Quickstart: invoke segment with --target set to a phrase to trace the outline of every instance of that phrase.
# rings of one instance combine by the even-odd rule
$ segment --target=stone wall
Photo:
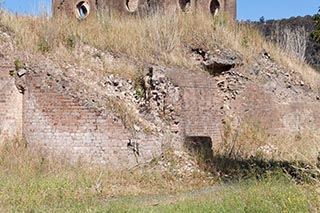
[[[80,160],[95,163],[104,164],[114,168],[126,168],[134,166],[140,163],[146,162],[160,155],[161,151],[161,138],[155,135],[146,135],[141,133],[133,134],[126,129],[118,118],[114,116],[111,112],[99,112],[81,105],[78,99],[69,96],[65,94],[59,88],[61,87],[54,82],[48,83],[44,82],[45,77],[36,74],[28,73],[26,76],[26,89],[24,97],[24,115],[23,119],[24,123],[24,136],[31,147],[36,148],[40,148],[57,156],[61,156],[73,161]]]
[[[10,68],[12,67],[6,66],[0,66],[0,142],[7,137],[11,138],[18,135],[21,135],[22,127],[22,94],[20,94],[16,88],[14,79],[9,74]]]

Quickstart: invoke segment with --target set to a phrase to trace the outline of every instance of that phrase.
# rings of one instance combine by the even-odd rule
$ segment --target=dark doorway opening
[[[191,8],[191,0],[179,0],[179,4],[182,11],[185,11]]]
[[[212,146],[212,141],[210,137],[198,136],[195,136],[191,137],[186,137],[184,144],[185,148],[193,155],[198,159],[200,164],[204,165],[207,168],[205,169],[210,169],[210,168],[212,164],[213,155]]]
[[[215,16],[216,15],[217,15],[220,9],[220,4],[218,0],[212,0],[210,3],[210,10],[211,14]]]

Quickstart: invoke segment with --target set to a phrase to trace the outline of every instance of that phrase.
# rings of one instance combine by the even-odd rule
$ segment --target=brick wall
[[[57,86],[54,82],[50,85],[43,82],[44,77],[38,76],[29,72],[26,77],[26,91],[24,97],[24,135],[30,146],[36,148],[40,148],[57,156],[61,156],[73,161],[81,160],[96,163],[101,163],[113,167],[125,168],[134,166],[138,163],[146,162],[160,155],[161,151],[161,138],[155,135],[133,134],[126,129],[119,120],[110,112],[100,113],[92,109],[80,105],[78,100],[66,95],[61,91],[56,90]],[[128,147],[129,138],[133,142],[139,144],[139,155],[134,153],[132,147]]]
[[[287,95],[278,97],[272,90],[268,90],[261,85],[252,83],[252,84],[247,85],[245,89],[232,105],[233,109],[241,120],[246,121],[253,121],[258,123],[272,134],[283,133],[295,134],[306,128],[310,128],[316,131],[320,125],[320,109],[319,107],[320,101],[310,95],[314,94],[312,92],[303,94],[293,92],[291,95],[288,91],[282,93]]]
[[[17,135],[21,135],[22,125],[22,94],[20,94],[16,88],[14,79],[9,74],[10,67],[0,66],[0,142],[5,138],[11,138]]]
[[[90,16],[93,16],[96,10],[102,11],[107,14],[116,12],[122,14],[144,14],[151,10],[151,11],[157,9],[157,10],[162,9],[168,10],[172,9],[181,8],[181,5],[188,3],[188,1],[182,0],[128,0],[128,2],[136,2],[132,4],[128,3],[128,5],[138,5],[137,9],[130,12],[127,5],[125,0],[100,0],[96,1],[90,0],[85,0],[90,6]],[[191,0],[191,9],[198,12],[205,13],[210,13],[210,5],[212,1],[218,1],[220,5],[220,10],[227,12],[233,19],[236,19],[236,0]],[[75,16],[76,6],[75,6],[80,0],[52,0],[52,6],[53,16],[58,16],[64,13],[70,16]]]
[[[172,81],[180,87],[182,95],[182,111],[181,113],[182,127],[185,137],[211,137],[213,144],[221,142],[222,118],[221,110],[222,100],[220,96],[217,93],[216,81],[206,72],[200,72],[184,70],[168,70],[167,74]]]

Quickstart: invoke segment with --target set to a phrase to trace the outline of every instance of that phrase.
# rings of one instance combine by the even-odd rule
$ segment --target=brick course
[[[80,160],[100,164],[105,164],[114,168],[125,168],[134,166],[140,163],[149,161],[161,153],[161,137],[154,135],[134,134],[127,130],[117,118],[110,112],[105,112],[101,113],[80,105],[78,100],[68,96],[53,88],[45,88],[41,76],[29,74],[26,76],[27,88],[24,97],[24,114],[23,123],[24,127],[23,132],[26,139],[31,147],[38,148],[48,151],[57,156],[61,156],[65,157],[71,161],[76,161]],[[128,147],[129,138],[132,142],[139,143],[139,155],[133,152],[132,147]]]

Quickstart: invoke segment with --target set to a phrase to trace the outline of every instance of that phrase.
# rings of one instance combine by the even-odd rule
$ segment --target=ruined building
[[[123,1],[117,0],[52,0],[52,6],[53,16],[57,16],[64,13],[69,16],[78,18],[79,19],[84,19],[89,17],[93,15],[97,12],[104,14],[118,13],[122,15],[127,14],[147,14],[154,11],[165,10],[174,10],[178,9],[184,11],[192,11],[211,14],[216,15],[220,10],[228,13],[231,18],[236,19],[236,0],[121,0]]]

